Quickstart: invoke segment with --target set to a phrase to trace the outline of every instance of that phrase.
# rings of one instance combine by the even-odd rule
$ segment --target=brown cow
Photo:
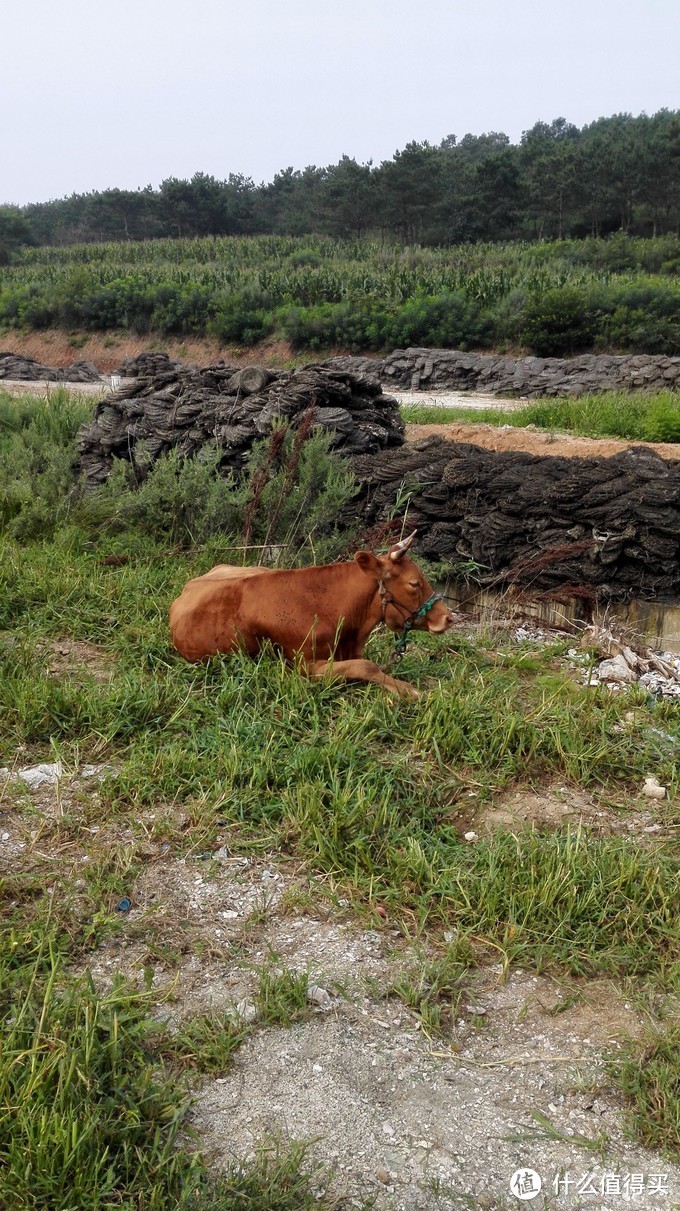
[[[406,553],[415,538],[415,532],[380,557],[368,551],[357,552],[353,562],[286,570],[219,565],[188,583],[169,611],[172,640],[177,651],[191,662],[242,648],[253,657],[267,640],[290,661],[299,655],[309,676],[320,676],[329,671],[334,677],[374,682],[388,691],[404,697],[418,697],[414,687],[383,672],[376,664],[362,657],[368,637],[382,620],[392,632],[419,628],[440,635],[452,626],[455,618]]]

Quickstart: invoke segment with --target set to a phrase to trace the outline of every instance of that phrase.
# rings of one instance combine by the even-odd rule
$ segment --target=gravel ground
[[[198,1013],[252,1005],[261,969],[268,963],[302,972],[328,995],[309,1018],[287,1027],[255,1029],[220,1077],[195,1080],[191,1124],[208,1159],[217,1168],[249,1158],[264,1141],[310,1141],[311,1156],[333,1173],[332,1188],[341,1206],[350,1207],[370,1197],[377,1211],[456,1211],[474,1207],[504,1209],[519,1204],[510,1187],[514,1174],[538,1173],[543,1185],[534,1207],[614,1211],[623,1206],[670,1211],[680,1201],[680,1167],[626,1139],[622,1102],[609,1081],[603,1053],[655,1023],[654,1012],[627,1001],[621,987],[604,980],[555,978],[489,964],[465,977],[460,1007],[441,1038],[426,1036],[415,1014],[390,992],[396,978],[418,967],[419,947],[386,919],[376,928],[363,928],[331,886],[275,854],[250,859],[221,846],[210,863],[201,855],[178,857],[165,845],[150,843],[143,874],[135,886],[119,888],[133,902],[120,927],[87,961],[96,983],[105,988],[119,972],[143,986],[151,963],[159,1015],[171,1028]],[[29,790],[18,773],[1,778],[0,870],[40,861],[46,880],[69,877],[76,886],[81,863],[108,841],[125,842],[130,821],[87,828],[80,841],[52,846],[45,824],[79,808],[84,793],[94,794],[106,769],[86,767]],[[490,811],[477,828],[560,824],[562,807],[596,834],[620,821],[617,812],[556,787],[509,798],[497,821]],[[174,962],[149,956],[149,930],[156,950],[175,950]],[[155,813],[148,812],[143,822],[151,830]],[[636,826],[642,804],[631,804]]]

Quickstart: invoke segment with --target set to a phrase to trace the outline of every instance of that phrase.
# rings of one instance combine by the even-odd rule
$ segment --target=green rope
[[[437,601],[443,600],[442,595],[434,594],[407,618],[403,626],[402,632],[397,638],[395,642],[395,648],[391,657],[391,663],[395,664],[399,662],[405,653],[410,634],[417,620],[425,616]]]

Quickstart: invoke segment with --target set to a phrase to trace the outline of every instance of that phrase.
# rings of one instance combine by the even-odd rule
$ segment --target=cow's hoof
[[[420,697],[420,692],[413,686],[408,683],[401,681],[397,681],[395,685],[395,692],[400,698],[415,700]]]

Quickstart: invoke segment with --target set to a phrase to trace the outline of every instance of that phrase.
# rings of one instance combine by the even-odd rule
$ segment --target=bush
[[[225,342],[234,342],[241,345],[252,345],[270,334],[274,326],[274,318],[271,312],[271,300],[268,295],[255,291],[247,291],[219,297],[215,303],[213,316],[208,325],[209,334]]]
[[[355,352],[367,349],[379,349],[384,347],[386,320],[386,313],[383,307],[372,300],[362,299],[351,302],[326,303],[311,307],[292,307],[282,313],[281,326],[284,336],[297,348],[308,348],[315,351],[340,346]]]
[[[383,345],[400,347],[424,345],[435,347],[465,349],[490,343],[492,324],[490,316],[483,313],[478,303],[460,291],[434,296],[422,296],[404,303],[385,327],[383,335]]]
[[[584,290],[568,286],[548,290],[541,295],[530,297],[525,307],[521,323],[521,338],[536,355],[560,357],[591,348],[597,329],[596,316],[593,311],[591,300]]]
[[[303,248],[290,255],[287,259],[287,264],[292,268],[299,268],[303,267],[318,268],[322,265],[322,259],[320,254],[311,249]]]
[[[131,464],[119,459],[106,483],[99,491],[81,501],[76,516],[89,531],[121,533],[138,532],[154,540],[187,547],[219,535],[236,536],[246,545],[283,546],[282,562],[295,562],[302,548],[308,544],[313,556],[330,560],[347,541],[337,538],[335,524],[340,510],[355,494],[354,480],[343,461],[329,451],[330,435],[311,433],[303,421],[296,430],[283,426],[253,447],[247,475],[239,482],[230,474],[223,478],[219,473],[220,452],[212,458],[183,459],[175,450],[157,460],[140,486],[135,486]]]

